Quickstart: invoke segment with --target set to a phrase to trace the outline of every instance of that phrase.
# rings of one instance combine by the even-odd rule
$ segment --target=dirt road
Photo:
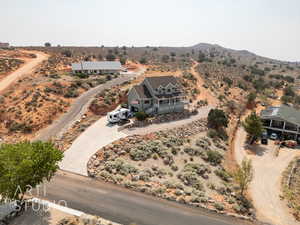
[[[33,51],[25,51],[28,53],[34,54],[38,57],[30,59],[23,65],[18,69],[10,74],[0,81],[0,92],[4,90],[14,83],[16,80],[27,74],[28,74],[32,73],[37,66],[43,61],[47,59],[50,56],[46,54],[41,52]]]
[[[288,149],[284,148],[280,150],[279,156],[275,157],[275,147],[273,141],[269,141],[269,145],[257,145],[253,147],[245,146],[246,133],[241,127],[237,133],[235,141],[235,158],[240,164],[244,157],[252,159],[254,170],[254,178],[249,188],[249,192],[253,200],[253,203],[257,212],[257,216],[259,220],[276,225],[299,225],[288,211],[287,207],[284,202],[280,200],[281,190],[281,177],[282,173],[295,156],[300,154],[299,150]]]
[[[200,75],[196,70],[196,69],[199,64],[198,62],[194,60],[193,63],[194,63],[192,67],[191,68],[191,72],[197,79],[197,86],[200,92],[200,94],[197,98],[197,101],[201,100],[205,100],[206,99],[209,105],[211,105],[215,106],[218,104],[218,100],[213,95],[209,89],[204,87],[203,85],[205,84],[204,80],[202,79]]]

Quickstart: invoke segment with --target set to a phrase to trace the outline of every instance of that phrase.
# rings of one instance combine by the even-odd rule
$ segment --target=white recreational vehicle
[[[122,120],[126,120],[131,117],[132,117],[132,113],[129,109],[123,108],[119,108],[121,109],[118,109],[107,114],[107,119],[109,123],[117,123],[121,121]]]

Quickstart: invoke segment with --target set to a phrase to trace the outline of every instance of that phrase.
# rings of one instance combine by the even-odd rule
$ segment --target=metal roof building
[[[85,61],[77,63],[72,63],[72,69],[74,72],[79,71],[120,71],[122,70],[122,66],[120,62],[118,61],[106,61],[94,62],[88,61]]]
[[[268,107],[266,110],[262,110],[260,114],[263,124],[264,128],[268,131],[276,133],[281,138],[279,139],[297,140],[299,144],[300,142],[300,111],[299,111],[294,108],[284,105],[280,105],[282,106],[278,106]]]
[[[261,113],[261,117],[264,119],[268,119],[275,118],[283,120],[297,125],[300,126],[300,111],[299,111],[294,108],[288,106],[282,105],[280,106],[276,106],[267,108],[266,110],[262,110]]]

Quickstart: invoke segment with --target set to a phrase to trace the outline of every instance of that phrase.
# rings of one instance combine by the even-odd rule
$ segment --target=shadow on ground
[[[36,204],[31,207],[25,210],[25,212],[18,217],[15,218],[8,224],[13,225],[50,225],[51,223],[51,214],[48,210],[43,208],[44,207]]]
[[[253,144],[254,145],[246,144],[244,145],[244,149],[250,153],[251,154],[259,156],[263,156],[267,151],[270,151],[267,148],[261,145]]]

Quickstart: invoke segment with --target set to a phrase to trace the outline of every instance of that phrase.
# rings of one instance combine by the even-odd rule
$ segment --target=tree
[[[143,121],[149,116],[144,112],[136,112],[135,115],[135,117],[138,119],[136,120]]]
[[[253,172],[252,161],[249,159],[243,159],[242,163],[241,164],[238,168],[233,174],[234,181],[239,185],[240,193],[243,197],[244,196],[244,192],[248,187],[253,178]]]
[[[284,88],[283,92],[284,90],[284,95],[290,96],[293,97],[296,95],[292,87],[293,86],[288,86],[285,88]]]
[[[51,43],[49,42],[47,42],[43,45],[46,47],[51,47]]]
[[[263,130],[263,125],[261,120],[259,116],[254,112],[252,112],[245,120],[242,124],[245,130],[248,134],[250,137],[250,144],[252,144],[261,136],[264,129]]]
[[[208,115],[208,125],[210,128],[219,129],[225,127],[227,127],[228,123],[228,119],[224,111],[219,109],[211,109]]]
[[[123,65],[125,65],[127,60],[127,58],[125,57],[121,57],[120,59],[120,63]]]
[[[99,56],[97,57],[99,60],[103,60],[103,57],[101,53],[97,55]]]
[[[147,59],[144,57],[142,57],[139,62],[142,64],[146,64],[147,63]]]
[[[252,108],[255,104],[255,100],[257,96],[256,97],[256,93],[252,92],[248,94],[247,99],[247,104],[248,108]]]
[[[199,63],[203,62],[204,60],[205,62],[206,57],[205,59],[205,54],[201,51],[199,51],[198,60]]]
[[[62,51],[62,55],[66,56],[67,57],[72,57],[72,52],[71,51],[67,49],[67,50]]]
[[[106,60],[110,61],[114,61],[116,58],[114,54],[109,53],[106,57]]]
[[[53,144],[49,142],[42,142],[40,141],[31,143],[27,141],[14,144],[4,144],[0,145],[0,196],[2,196],[2,201],[8,200],[12,201],[16,200],[18,204],[22,203],[25,194],[29,189],[34,188],[45,180],[50,180],[59,167],[58,166],[58,162],[62,160],[63,156],[62,152],[55,148]]]
[[[170,58],[169,55],[163,55],[162,58],[162,62],[167,63],[168,63]]]
[[[170,52],[170,56],[173,57],[177,56],[176,55],[176,53],[174,52]]]
[[[293,97],[292,96],[284,95],[280,98],[280,99],[283,104],[286,104],[294,102],[293,101]]]
[[[248,94],[247,99],[247,103],[250,104],[254,103],[254,102],[256,98],[256,94],[253,92],[252,92]]]

